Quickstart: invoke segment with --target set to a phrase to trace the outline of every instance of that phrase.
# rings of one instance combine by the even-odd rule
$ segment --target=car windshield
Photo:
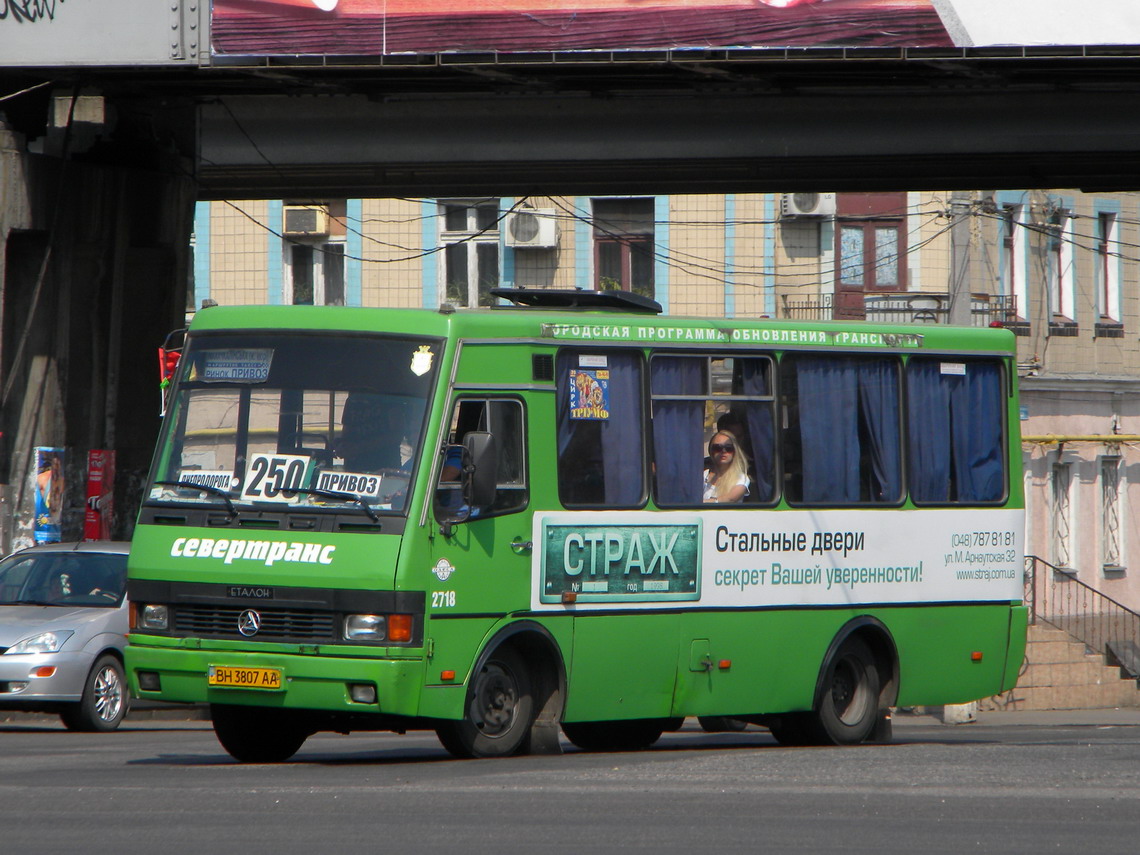
[[[437,340],[341,334],[289,333],[193,336],[184,354],[148,492],[148,503],[191,503],[226,507],[232,514],[242,509],[287,510],[294,508],[359,512],[368,515],[402,513],[417,451],[422,444],[428,398],[434,383],[441,346]]]
[[[127,554],[87,552],[44,551],[15,554],[0,562],[0,605],[24,605],[114,607],[121,603],[125,591]]]

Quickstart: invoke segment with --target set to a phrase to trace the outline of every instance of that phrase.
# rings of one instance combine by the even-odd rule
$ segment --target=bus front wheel
[[[844,641],[830,661],[825,671],[821,695],[815,718],[821,741],[837,745],[853,745],[865,741],[871,734],[879,718],[880,677],[873,654],[867,644],[858,638],[852,637]]]
[[[312,732],[286,712],[255,707],[211,705],[211,714],[215,735],[224,749],[240,763],[278,763],[291,759]]]
[[[435,730],[440,742],[449,753],[459,758],[483,758],[512,756],[522,749],[535,715],[532,685],[524,661],[512,648],[498,648],[471,679],[464,710],[464,719],[444,722]]]

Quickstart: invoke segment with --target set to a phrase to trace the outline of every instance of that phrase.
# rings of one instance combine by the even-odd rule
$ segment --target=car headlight
[[[60,631],[56,630],[42,633],[23,639],[8,649],[4,655],[39,653],[55,653],[59,651],[67,640],[73,635],[73,631]]]

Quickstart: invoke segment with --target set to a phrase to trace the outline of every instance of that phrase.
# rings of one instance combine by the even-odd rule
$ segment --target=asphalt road
[[[221,750],[206,722],[129,720],[118,734],[74,735],[47,718],[0,722],[0,852],[7,853],[333,853],[606,853],[631,850],[658,853],[951,853],[1140,853],[1140,710],[1087,714],[996,714],[969,725],[946,726],[929,717],[897,717],[894,745],[850,748],[782,748],[761,728],[741,734],[703,734],[691,720],[682,733],[666,735],[652,751],[587,755],[567,745],[565,755],[488,761],[452,761],[431,735],[317,735],[288,764],[239,766]]]

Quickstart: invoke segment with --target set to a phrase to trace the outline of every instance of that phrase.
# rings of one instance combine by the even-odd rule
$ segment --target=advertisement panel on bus
[[[533,610],[559,609],[572,602],[581,611],[621,602],[628,608],[709,607],[713,608],[864,605],[893,603],[1013,601],[1023,595],[1021,510],[989,509],[933,509],[896,512],[913,517],[909,523],[873,510],[790,511],[773,515],[743,515],[730,510],[697,514],[650,512],[608,512],[601,521],[596,513],[568,512],[534,515]]]

